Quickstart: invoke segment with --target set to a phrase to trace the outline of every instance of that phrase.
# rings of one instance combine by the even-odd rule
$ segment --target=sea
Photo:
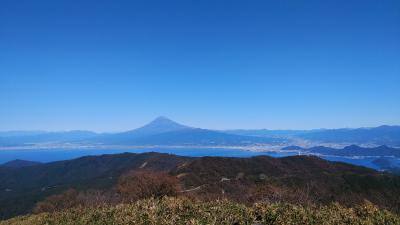
[[[73,159],[85,156],[91,156],[107,154],[115,154],[127,152],[134,153],[155,152],[173,154],[183,156],[198,157],[209,156],[232,157],[250,157],[264,155],[274,157],[284,157],[296,155],[300,155],[298,152],[270,151],[265,152],[226,148],[191,148],[181,147],[177,148],[173,147],[159,147],[155,148],[111,149],[86,149],[88,148],[80,149],[65,149],[61,148],[55,149],[22,149],[0,150],[0,164],[16,159],[33,161],[45,163],[56,161]],[[330,156],[319,155],[318,157],[331,161],[342,162],[367,167],[374,169],[379,169],[379,167],[371,162],[378,157],[352,157]]]

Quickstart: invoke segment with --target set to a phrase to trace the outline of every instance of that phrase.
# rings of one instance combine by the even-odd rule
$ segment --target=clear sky
[[[117,131],[135,128],[160,115],[192,126],[218,129],[239,128],[300,129],[375,126],[385,124],[400,124],[400,1],[374,0],[346,0],[268,1],[200,0],[120,1],[2,0],[0,4],[0,130],[60,130],[83,129],[98,131]]]

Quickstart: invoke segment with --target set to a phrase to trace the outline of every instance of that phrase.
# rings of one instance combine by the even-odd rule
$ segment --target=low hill
[[[385,145],[374,147],[367,148],[354,145],[350,145],[341,149],[322,146],[317,146],[309,148],[304,148],[297,146],[288,146],[280,149],[283,150],[287,150],[291,151],[292,150],[299,151],[305,153],[316,154],[336,156],[347,156],[351,157],[356,156],[363,156],[386,157],[393,157],[400,158],[400,149],[398,148],[389,147]]]
[[[200,158],[182,157],[168,154],[152,153],[135,154],[131,153],[84,157],[76,159],[49,163],[29,167],[15,168],[0,167],[0,218],[6,218],[30,212],[35,204],[48,196],[61,193],[70,188],[74,188],[81,191],[92,189],[105,190],[112,190],[120,176],[130,170],[153,170],[167,172],[178,178],[182,188],[182,194],[195,196],[201,199],[209,199],[228,198],[238,202],[250,203],[262,200],[271,202],[282,201],[298,204],[328,204],[332,202],[339,202],[348,206],[361,203],[366,199],[379,206],[395,211],[399,211],[400,195],[400,177],[382,173],[369,169],[346,164],[329,162],[316,157],[298,156],[279,158],[275,158],[263,156],[247,158],[204,157]]]
[[[3,218],[30,212],[36,202],[43,199],[47,196],[62,192],[70,188],[75,188],[79,190],[96,189],[109,189],[113,186],[120,175],[129,170],[144,167],[148,169],[157,170],[168,171],[180,164],[191,160],[191,158],[165,154],[153,153],[134,154],[132,153],[96,156],[88,156],[72,160],[60,161],[28,167],[16,168],[0,167],[0,218]]]
[[[14,168],[26,167],[29,166],[39,165],[42,163],[33,161],[22,160],[16,159],[18,160],[13,160],[0,165],[0,166]]]
[[[381,157],[372,161],[372,163],[378,166],[383,170],[399,175],[400,175],[400,160],[396,160],[396,158],[390,157]]]
[[[392,148],[384,145],[376,147],[368,148],[361,147],[356,145],[352,145],[342,148],[344,149],[339,149],[321,146],[314,147],[307,149],[303,150],[307,152],[322,154],[325,155],[346,156],[381,156],[379,157],[387,156],[400,157],[400,149],[398,148]]]
[[[274,158],[263,156],[259,156],[251,158],[238,158],[204,157],[200,158],[175,169],[171,172],[178,176],[187,189],[192,189],[198,187],[198,194],[213,198],[225,196],[244,202],[260,199],[275,201],[276,196],[285,201],[295,203],[309,202],[315,204],[326,204],[332,202],[339,202],[345,205],[351,205],[355,203],[361,203],[366,199],[378,205],[399,210],[400,198],[400,177],[381,173],[374,170],[342,163],[333,163],[314,156],[295,156],[280,158]]]

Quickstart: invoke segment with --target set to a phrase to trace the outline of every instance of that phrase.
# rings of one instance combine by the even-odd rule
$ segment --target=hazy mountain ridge
[[[232,130],[222,130],[222,132],[224,132],[239,135],[255,136],[262,137],[288,137],[316,131],[317,130],[279,130],[261,129],[236,129]]]
[[[256,143],[282,143],[284,140],[276,138],[266,138],[246,136],[238,135],[228,134],[221,132],[211,130],[196,128],[189,128],[180,130],[167,132],[131,139],[126,144],[153,145],[200,145],[204,146],[211,145],[211,146],[218,145],[248,145]]]
[[[23,160],[16,159],[16,160],[9,161],[3,164],[0,164],[0,166],[12,168],[19,168],[23,167],[39,165],[43,163],[33,161]]]
[[[48,133],[50,132],[42,131],[19,131],[15,130],[17,131],[0,131],[0,137],[7,137],[24,136],[29,136],[41,134]]]
[[[308,140],[315,141],[337,143],[343,143],[366,144],[387,145],[396,146],[400,146],[400,126],[378,126],[380,127],[368,128],[346,129],[333,129],[321,131],[318,131],[301,134],[298,136]]]
[[[318,143],[329,143],[352,144],[366,144],[379,145],[400,146],[400,126],[393,126],[383,125],[383,126],[367,128],[352,128],[330,129],[299,130],[269,130],[265,129],[253,130],[227,130],[226,132],[234,134],[243,134],[251,136],[274,137],[279,137],[291,139],[295,138]]]
[[[31,145],[45,143],[70,143],[79,144],[122,145],[233,145],[253,145],[260,144],[283,145],[289,145],[301,141],[315,145],[327,143],[346,145],[352,144],[400,146],[400,126],[382,126],[373,128],[337,129],[293,130],[269,130],[265,129],[255,130],[232,130],[218,131],[206,129],[196,128],[180,124],[164,117],[159,117],[151,122],[139,128],[124,132],[114,133],[97,133],[89,131],[44,132],[35,131],[31,132],[18,131],[14,132],[0,132],[0,146],[16,146]]]
[[[58,143],[77,142],[87,140],[95,137],[101,135],[95,132],[87,131],[75,130],[73,131],[51,132],[43,132],[38,134],[32,133],[28,135],[25,135],[24,132],[15,134],[10,136],[4,136],[0,137],[0,145],[9,146],[28,145],[40,143]]]
[[[283,143],[287,140],[281,138],[265,137],[256,137],[241,135],[230,134],[219,131],[190,127],[175,122],[165,117],[159,117],[148,124],[136,129],[129,131],[111,134],[100,134],[88,131],[53,132],[40,134],[36,135],[4,137],[0,138],[0,145],[6,146],[9,145],[23,145],[39,143],[62,143],[116,145],[248,145],[260,143],[277,144]]]
[[[319,154],[323,155],[346,156],[352,157],[361,156],[369,156],[392,157],[400,157],[400,148],[395,148],[389,147],[385,145],[370,148],[366,148],[355,145],[351,145],[345,147],[341,149],[334,148],[322,146],[318,146],[309,148],[304,148],[297,146],[290,146],[282,148],[282,150],[294,150],[305,153]]]

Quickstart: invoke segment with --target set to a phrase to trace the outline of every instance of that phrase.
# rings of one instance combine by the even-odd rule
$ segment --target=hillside
[[[171,176],[177,177],[182,189],[182,194],[205,200],[228,198],[237,202],[249,204],[259,201],[278,202],[282,201],[295,204],[311,204],[324,205],[336,202],[349,206],[362,203],[365,199],[381,207],[398,212],[400,200],[400,177],[382,173],[362,167],[353,166],[348,164],[329,162],[316,157],[298,156],[282,158],[263,157],[243,158],[209,157],[195,158],[156,153],[147,153],[139,154],[126,153],[122,154],[84,157],[73,160],[61,161],[28,167],[16,168],[0,167],[0,203],[0,218],[6,218],[31,212],[35,204],[49,196],[61,193],[70,188],[74,188],[79,191],[92,190],[102,190],[112,192],[121,175],[131,170],[147,170],[168,172]]]
[[[342,149],[326,148],[328,147],[319,146],[307,149],[307,151],[309,151],[315,153],[331,155],[344,156],[389,156],[400,157],[400,149],[396,148],[392,148],[384,145],[376,147],[370,148],[365,148],[355,145],[349,145],[351,146],[347,146]]]
[[[136,169],[142,166],[146,163],[146,168],[154,170],[168,171],[180,164],[192,160],[187,157],[180,157],[166,154],[150,153],[137,154],[129,153],[121,154],[97,156],[89,156],[80,158],[73,160],[60,161],[28,167],[16,168],[0,167],[0,218],[8,217],[29,212],[37,201],[45,197],[56,193],[60,193],[72,187],[79,190],[96,189],[109,189],[114,185],[121,174],[131,169]]]
[[[29,166],[32,166],[42,164],[39,162],[23,160],[20,160],[16,159],[18,160],[14,160],[4,163],[5,164],[0,164],[0,166],[6,167],[17,168]]]
[[[332,163],[313,156],[296,156],[280,158],[262,156],[250,158],[238,158],[204,157],[193,161],[173,170],[172,174],[177,175],[186,188],[202,187],[195,192],[205,198],[227,197],[242,202],[252,202],[262,199],[270,201],[282,200],[286,202],[297,203],[328,204],[334,201],[348,206],[361,203],[366,199],[378,205],[398,211],[400,202],[400,177],[379,173],[373,170],[342,163]]]
[[[251,206],[247,206],[224,200],[220,200],[209,202],[202,202],[194,201],[184,198],[164,198],[159,200],[155,199],[149,199],[143,200],[130,204],[125,204],[114,206],[102,206],[95,208],[75,208],[60,212],[52,213],[45,213],[14,218],[6,221],[0,221],[0,225],[37,225],[44,224],[65,225],[82,224],[93,225],[104,224],[102,225],[115,224],[125,225],[132,224],[139,225],[158,224],[162,225],[193,224],[238,225],[270,225],[274,224],[279,225],[289,225],[308,224],[312,225],[355,224],[395,225],[400,223],[400,216],[391,213],[385,210],[381,210],[371,204],[367,203],[350,208],[343,207],[337,204],[333,204],[322,207],[306,207],[288,204],[258,204]]]

